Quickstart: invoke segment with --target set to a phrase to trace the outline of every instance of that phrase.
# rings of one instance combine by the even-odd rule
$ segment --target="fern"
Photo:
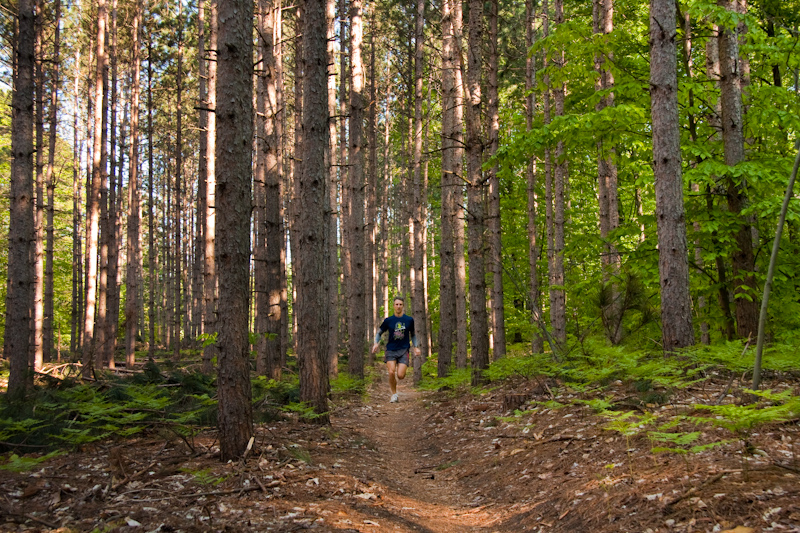
[[[10,471],[19,473],[31,470],[40,464],[52,458],[65,453],[62,451],[55,451],[39,457],[19,456],[13,453],[4,464],[0,464],[0,470]]]

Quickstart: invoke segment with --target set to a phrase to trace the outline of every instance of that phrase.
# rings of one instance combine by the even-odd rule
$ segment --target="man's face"
[[[401,300],[398,299],[394,300],[394,314],[397,316],[402,316],[404,309],[404,302]]]

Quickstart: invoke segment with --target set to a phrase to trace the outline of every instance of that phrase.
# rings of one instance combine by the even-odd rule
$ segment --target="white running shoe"
[[[399,397],[398,394],[394,394],[391,396],[390,403],[396,403],[399,401]]]

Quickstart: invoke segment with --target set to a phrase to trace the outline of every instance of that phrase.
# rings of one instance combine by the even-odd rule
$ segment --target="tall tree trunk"
[[[735,323],[730,302],[730,295],[726,263],[721,253],[716,253],[715,257],[718,279],[718,284],[717,300],[721,310],[723,318],[722,333],[727,340],[733,340],[735,336]],[[715,83],[719,83],[720,73],[719,39],[709,38],[706,42],[706,70],[708,78]],[[716,132],[720,132],[722,128],[720,103],[718,99],[714,104],[714,112],[709,115],[709,124]],[[706,189],[706,204],[710,213],[714,208],[714,200],[710,185]],[[718,231],[714,229],[711,236],[711,241],[715,251],[721,250]],[[719,30],[717,25],[712,24],[711,29],[713,34],[718,34]],[[715,133],[713,138],[719,141],[719,134]]]
[[[215,205],[216,181],[216,101],[218,40],[217,33],[217,0],[210,0],[210,40],[208,52],[208,79],[207,124],[204,134],[206,141],[206,183],[204,243],[204,283],[203,298],[204,332],[208,337],[217,334],[218,278],[216,268],[215,246],[216,224],[216,210]],[[213,366],[213,359],[218,355],[217,344],[209,340],[204,343],[203,360],[203,372],[211,373]]]
[[[682,17],[679,12],[679,19],[682,23],[683,35],[683,67],[690,80],[694,79],[695,73],[693,55],[693,32],[692,23],[689,11],[685,11]],[[706,345],[710,344],[709,324],[705,319],[707,312],[706,296],[701,293],[697,299],[697,314],[703,318],[700,325],[701,342]],[[700,142],[697,130],[697,121],[696,114],[692,111],[687,114],[689,135],[693,142]],[[703,267],[702,245],[698,236],[694,243],[694,262],[696,270],[702,273]],[[691,87],[688,91],[688,101],[689,109],[695,109],[696,101],[694,91]],[[692,192],[699,197],[701,191],[699,183],[691,183]],[[695,233],[699,236],[701,229],[701,221],[695,220],[693,224]],[[703,159],[699,154],[691,164],[693,168],[702,163]]]
[[[260,244],[264,246],[262,280],[256,279],[256,286],[262,289],[262,293],[256,292],[258,325],[256,331],[261,334],[257,351],[260,374],[278,380],[281,375],[280,327],[282,316],[280,296],[281,292],[281,251],[282,229],[280,208],[281,196],[281,178],[278,165],[278,141],[276,123],[278,119],[277,94],[276,58],[274,48],[276,17],[281,12],[269,1],[262,0],[259,4],[260,42],[263,74],[259,79],[259,101],[260,105],[259,130],[259,163],[256,168],[261,170],[256,180],[263,179],[262,205],[259,225],[264,239]]]
[[[44,182],[44,98],[45,83],[43,68],[43,24],[42,5],[40,0],[36,8],[37,14],[35,26],[36,39],[35,48],[35,126],[36,148],[34,222],[35,226],[34,261],[34,297],[32,302],[33,318],[33,343],[30,355],[30,364],[35,371],[41,370],[43,362],[44,293],[44,223],[45,215]]]
[[[156,282],[157,250],[155,244],[155,238],[156,230],[154,218],[154,187],[154,180],[155,174],[153,166],[154,162],[153,137],[154,130],[153,123],[153,82],[152,78],[153,70],[152,39],[147,39],[148,63],[147,109],[148,123],[148,246],[148,275],[149,279],[148,304],[148,320],[149,324],[148,347],[148,356],[152,360],[155,354],[156,310]]]
[[[327,424],[328,366],[327,328],[330,314],[325,276],[328,266],[327,255],[319,252],[327,247],[327,216],[328,204],[325,153],[328,145],[327,70],[327,24],[325,0],[305,0],[301,17],[303,82],[302,147],[298,163],[299,183],[298,208],[296,212],[297,253],[292,256],[296,260],[295,269],[297,323],[302,325],[297,334],[297,352],[300,382],[300,399],[310,404],[320,416],[314,421]]]
[[[486,303],[486,290],[484,252],[484,220],[483,201],[485,187],[482,170],[484,142],[481,130],[482,98],[481,76],[483,64],[483,2],[479,0],[471,0],[469,6],[468,46],[467,63],[466,149],[467,153],[467,188],[468,206],[466,215],[468,228],[468,236],[470,319],[472,367],[472,383],[477,385],[483,381],[482,373],[489,365],[489,342]]]
[[[93,123],[94,135],[92,153],[92,171],[90,188],[88,192],[86,245],[87,249],[85,315],[83,330],[83,374],[91,375],[95,362],[95,316],[97,308],[98,268],[98,232],[99,234],[101,191],[105,172],[104,147],[104,143],[105,91],[104,76],[107,59],[105,46],[107,10],[106,0],[97,0],[97,10],[96,68],[94,82],[94,110]]]
[[[742,338],[755,336],[758,328],[759,303],[757,286],[754,274],[755,266],[751,223],[742,213],[747,203],[745,175],[735,177],[729,171],[725,177],[727,203],[730,211],[739,220],[735,238],[737,248],[732,255],[737,335]],[[724,161],[727,166],[733,167],[745,160],[743,127],[744,115],[742,100],[743,73],[741,69],[737,29],[721,26],[718,33],[720,68],[720,94],[722,137],[724,150]],[[736,11],[736,1],[721,0],[720,4],[730,11]]]
[[[601,138],[596,144],[598,163],[598,190],[600,229],[600,236],[603,243],[603,251],[601,257],[603,269],[603,282],[602,319],[607,338],[613,344],[618,344],[621,340],[622,331],[621,324],[622,313],[619,280],[621,262],[619,253],[610,237],[611,233],[619,226],[619,219],[617,201],[617,168],[614,160],[615,150],[613,146],[607,146]],[[613,74],[610,69],[611,57],[598,51],[595,56],[595,66],[598,76],[595,86],[596,90],[605,92],[596,105],[596,111],[600,112],[607,107],[613,106]],[[608,35],[613,31],[613,0],[594,0],[594,33]]]
[[[349,156],[348,141],[348,133],[345,120],[349,115],[348,83],[349,75],[348,69],[349,49],[349,19],[346,0],[339,0],[337,8],[338,12],[339,40],[339,122],[339,180],[340,202],[339,206],[340,224],[339,230],[341,234],[339,251],[340,259],[340,277],[336,287],[336,309],[329,322],[329,328],[337,328],[337,337],[344,347],[349,332],[346,325],[348,316],[347,301],[347,281],[350,277],[350,203],[349,199],[350,191],[348,183],[349,176],[348,167]],[[340,349],[338,343],[335,350]],[[331,367],[334,362],[331,358]],[[330,346],[329,350],[335,349]]]
[[[9,196],[10,201],[8,251],[8,280],[6,298],[6,319],[3,352],[10,358],[8,393],[10,397],[24,393],[29,377],[29,352],[31,345],[31,330],[30,315],[33,298],[33,245],[34,240],[33,183],[34,66],[35,18],[34,2],[30,0],[19,0],[17,20],[17,44],[15,50],[14,90],[12,96],[12,151],[13,157]]]
[[[453,214],[454,218],[454,259],[455,267],[454,271],[456,303],[456,367],[461,368],[467,368],[467,342],[466,275],[464,211],[464,182],[463,178],[464,156],[464,146],[463,118],[464,114],[463,51],[462,41],[463,27],[463,7],[461,1],[453,1],[453,32],[455,43],[457,66],[454,71],[455,77],[455,100],[453,131],[454,152],[453,169],[454,187],[452,200],[454,204]]]
[[[377,301],[376,296],[376,258],[375,254],[376,234],[376,188],[377,178],[376,89],[376,45],[375,41],[376,25],[376,8],[374,4],[370,7],[370,16],[369,37],[370,41],[369,54],[369,95],[367,107],[367,122],[366,143],[368,147],[366,176],[365,203],[366,214],[365,221],[365,306],[366,334],[368,338],[376,330],[378,324],[376,314]],[[374,358],[370,357],[368,361],[371,366],[374,362]]]
[[[125,339],[126,368],[132,369],[135,363],[136,338],[140,329],[139,318],[140,284],[143,277],[140,270],[141,260],[141,206],[139,178],[139,109],[141,72],[140,33],[140,26],[142,7],[141,0],[136,0],[132,28],[133,43],[130,134],[131,138],[129,161],[128,200],[127,250],[126,295],[125,315],[126,335]]]
[[[551,286],[550,290],[551,322],[553,330],[553,335],[557,342],[562,344],[566,342],[566,302],[564,254],[565,240],[566,198],[568,175],[568,167],[563,139],[559,139],[556,144],[555,157],[555,169],[553,183],[553,247],[552,254],[553,258],[550,279]],[[555,117],[563,116],[566,92],[566,84],[559,80],[553,92]],[[555,24],[560,25],[564,23],[563,0],[554,0]],[[563,72],[565,60],[565,54],[563,48],[558,48],[554,53],[556,70]],[[564,75],[559,73],[560,79]]]
[[[174,203],[175,207],[175,214],[173,218],[175,226],[173,260],[174,283],[173,346],[173,359],[180,360],[182,314],[182,288],[183,266],[181,249],[182,243],[183,195],[182,187],[183,173],[183,126],[182,122],[183,74],[183,20],[182,5],[179,1],[177,17],[179,26],[177,37],[176,94],[175,181]],[[248,260],[249,258],[249,238],[248,240]],[[252,12],[252,3],[250,3],[250,9]]]
[[[342,220],[338,202],[338,174],[341,168],[338,164],[337,135],[337,121],[332,118],[329,122],[329,135],[328,139],[330,164],[328,174],[329,200],[331,207],[331,214],[328,227],[328,259],[330,267],[328,271],[329,300],[328,305],[334,314],[338,308],[339,259],[338,238],[339,228]],[[328,350],[329,374],[333,377],[338,376],[338,343],[339,333],[337,321],[333,318],[329,321],[328,332]],[[326,9],[328,21],[328,60],[330,65],[335,65],[337,51],[335,30],[336,8],[336,0],[327,0]],[[328,112],[331,117],[335,117],[337,113],[337,104],[336,99],[337,93],[336,76],[330,75],[328,79]],[[344,77],[340,71],[340,80]]]
[[[82,238],[82,220],[81,209],[82,187],[80,155],[83,151],[83,138],[78,135],[82,130],[78,128],[80,108],[79,102],[80,96],[80,49],[77,48],[75,58],[73,116],[73,146],[78,147],[73,152],[73,212],[72,229],[73,233],[72,276],[71,336],[70,341],[70,352],[73,356],[78,353],[78,348],[81,344],[82,324],[79,323],[83,312],[83,287]]]
[[[688,251],[685,223],[681,170],[680,138],[677,93],[677,55],[674,37],[676,32],[676,4],[669,0],[650,0],[650,74],[653,151],[653,163],[656,198],[656,215],[658,238],[662,315],[663,345],[665,352],[694,344],[689,286]]]
[[[555,283],[554,278],[556,270],[554,199],[554,182],[552,157],[553,151],[551,145],[546,145],[544,149],[545,195],[545,217],[547,248],[547,260],[548,268],[547,273],[548,285],[551,286]],[[553,52],[550,48],[544,48],[543,53],[543,66],[545,70],[543,77],[543,82],[545,86],[543,97],[543,121],[546,126],[551,123],[553,109],[552,100],[552,85],[550,76],[548,72]],[[543,36],[546,40],[549,35],[550,17],[549,0],[543,0],[542,6],[543,20]],[[548,300],[550,308],[550,324],[555,335],[555,329],[554,325],[555,315],[553,304],[553,292],[551,287],[548,291]]]
[[[364,378],[364,354],[366,346],[365,283],[365,267],[364,244],[365,240],[364,221],[365,184],[364,123],[364,72],[362,58],[363,31],[362,0],[350,0],[350,62],[351,70],[349,99],[350,103],[349,126],[349,177],[348,182],[350,189],[350,276],[348,280],[348,320],[349,332],[348,369],[350,374],[359,379]]]
[[[495,165],[488,170],[488,220],[490,255],[489,265],[492,276],[492,294],[491,298],[493,343],[493,359],[496,360],[506,355],[506,338],[503,275],[502,253],[500,195],[500,184],[497,172],[499,168]],[[498,40],[498,20],[499,0],[492,0],[490,4],[488,50],[488,97],[487,108],[488,158],[494,157],[499,147]]]
[[[253,430],[249,368],[249,329],[248,324],[252,142],[253,115],[252,96],[252,34],[253,3],[245,0],[230,0],[219,3],[219,16],[217,61],[218,65],[216,120],[217,143],[216,192],[219,232],[226,237],[218,242],[216,248],[219,277],[219,320],[226,326],[219,329],[217,343],[219,351],[218,385],[220,442],[221,457],[223,461],[240,457],[244,452]]]
[[[108,204],[108,213],[105,230],[107,234],[106,299],[106,314],[103,352],[102,357],[103,362],[111,368],[115,367],[114,358],[119,317],[118,296],[119,292],[117,283],[119,250],[118,227],[119,223],[118,198],[121,191],[118,187],[117,176],[121,174],[122,164],[118,164],[116,159],[117,149],[118,69],[117,0],[113,0],[111,15],[111,46],[110,63],[111,67],[110,98],[110,140]],[[120,141],[120,147],[124,142],[124,134]]]
[[[537,219],[538,201],[536,193],[536,185],[538,177],[537,160],[534,155],[527,167],[527,214],[529,277],[529,296],[531,308],[531,319],[534,326],[534,331],[531,342],[532,353],[540,353],[544,350],[543,340],[540,330],[544,322],[541,311],[538,263],[541,247],[538,238],[538,226]],[[528,131],[532,130],[536,104],[534,89],[536,85],[536,79],[535,56],[529,54],[526,59],[526,88],[527,96],[526,126]],[[529,50],[534,45],[535,33],[536,9],[534,0],[526,0],[526,46]]]
[[[414,383],[419,383],[422,378],[422,366],[428,356],[428,337],[424,274],[426,241],[425,243],[426,208],[427,200],[422,168],[423,128],[422,105],[423,97],[424,51],[424,30],[425,0],[416,0],[414,75],[414,158],[413,162],[414,180],[414,199],[413,203],[414,217],[414,254],[413,261],[414,281],[412,302],[418,346],[422,352],[413,361]]]
[[[43,328],[43,361],[52,361],[53,357],[52,352],[54,345],[54,263],[54,240],[55,162],[58,116],[58,93],[60,89],[60,38],[61,0],[55,0],[54,10],[55,14],[54,19],[55,25],[53,51],[53,64],[51,70],[51,85],[50,92],[48,161],[46,177],[47,199],[46,209],[47,213],[46,230],[45,265],[44,323]]]
[[[457,111],[459,103],[457,99],[458,89],[456,73],[460,68],[460,61],[454,31],[454,17],[453,0],[442,0],[442,128],[442,176],[441,181],[442,195],[441,218],[440,271],[440,319],[438,359],[438,377],[448,376],[453,354],[453,343],[456,327],[455,252],[455,211],[457,200],[456,189],[460,190],[459,181],[460,162],[457,133],[460,129],[458,124]]]

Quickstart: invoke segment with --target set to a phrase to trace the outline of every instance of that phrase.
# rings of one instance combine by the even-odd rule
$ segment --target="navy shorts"
[[[398,364],[409,366],[409,350],[410,349],[406,348],[401,350],[386,350],[384,357],[384,362],[394,361]]]

